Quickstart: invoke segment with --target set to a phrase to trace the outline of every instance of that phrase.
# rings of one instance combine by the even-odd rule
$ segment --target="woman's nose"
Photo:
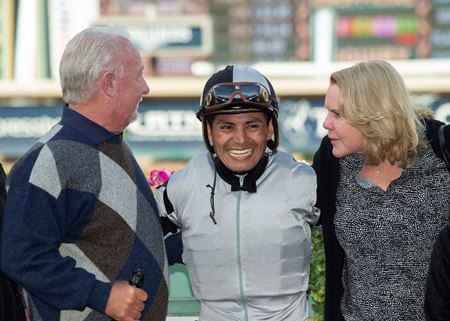
[[[323,122],[322,126],[326,129],[329,130],[331,128],[332,124],[332,123],[330,119],[330,114],[328,113],[324,121]]]

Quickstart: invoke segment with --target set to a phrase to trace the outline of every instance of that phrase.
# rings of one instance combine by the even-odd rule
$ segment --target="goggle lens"
[[[224,83],[212,87],[208,92],[204,100],[203,105],[205,109],[218,109],[221,107],[234,101],[240,101],[250,103],[257,103],[267,107],[271,106],[270,96],[268,90],[260,84],[256,83]]]

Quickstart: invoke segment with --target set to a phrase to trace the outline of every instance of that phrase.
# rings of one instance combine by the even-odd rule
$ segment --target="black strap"
[[[160,217],[160,221],[163,231],[163,235],[166,236],[170,234],[175,234],[179,232],[180,232],[180,228],[168,218],[166,217]],[[165,188],[163,194],[163,199],[167,214],[170,214],[174,212],[174,210],[173,206],[168,197],[167,190],[167,188]],[[158,187],[159,189],[163,186],[167,187],[167,181],[165,184]]]
[[[443,125],[439,128],[438,135],[440,145],[444,160],[450,172],[450,153],[448,149],[447,148],[445,139],[444,130],[446,125]]]
[[[167,213],[168,214],[170,214],[174,212],[174,210],[173,206],[168,197],[167,190],[167,188],[166,188],[163,193],[163,197],[164,203]]]

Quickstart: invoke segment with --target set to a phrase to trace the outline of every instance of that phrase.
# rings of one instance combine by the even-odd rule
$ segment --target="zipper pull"
[[[243,186],[245,175],[239,175],[239,182],[241,189]]]

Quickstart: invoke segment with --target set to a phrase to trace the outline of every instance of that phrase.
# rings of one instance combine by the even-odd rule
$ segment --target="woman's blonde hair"
[[[425,143],[418,133],[418,128],[425,129],[412,104],[412,98],[406,87],[403,79],[394,67],[386,61],[380,60],[372,60],[358,63],[350,67],[334,72],[330,77],[330,83],[338,85],[340,92],[339,113],[349,124],[361,131],[363,138],[363,152],[367,165],[377,165],[386,159],[392,164],[397,164],[402,167],[411,167],[423,150]]]

